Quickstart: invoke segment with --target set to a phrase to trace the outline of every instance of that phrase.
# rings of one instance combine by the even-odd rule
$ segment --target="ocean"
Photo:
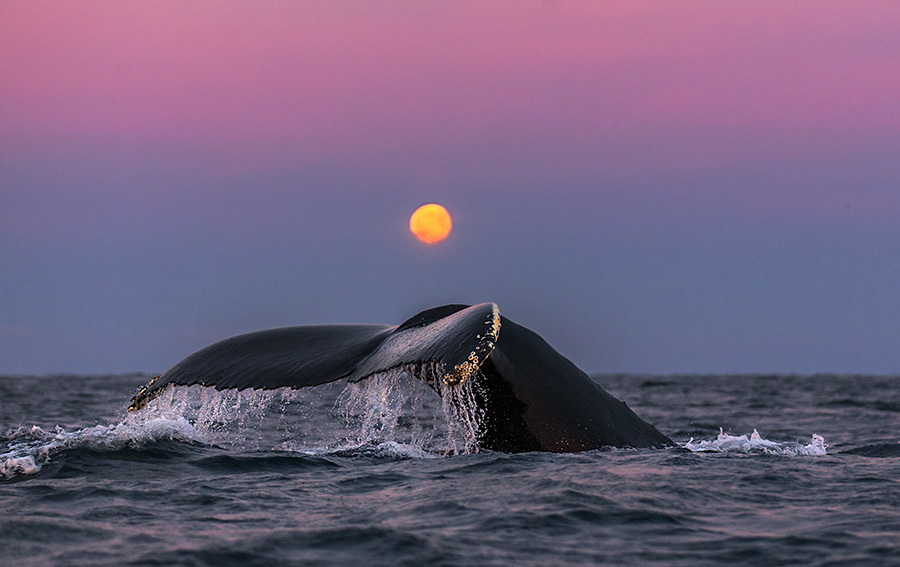
[[[0,565],[62,566],[483,565],[633,565],[678,566],[747,565],[900,566],[900,377],[828,375],[596,376],[602,386],[679,444],[671,449],[508,454],[477,450],[470,426],[449,415],[441,398],[407,375],[382,375],[356,385],[340,383],[298,391],[224,392],[195,387],[170,390],[136,415],[125,412],[130,396],[150,377],[134,374],[102,376],[0,376]]]

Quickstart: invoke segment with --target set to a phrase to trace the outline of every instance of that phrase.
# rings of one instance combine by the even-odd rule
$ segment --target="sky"
[[[223,337],[268,327],[328,323],[400,323],[420,310],[447,303],[497,302],[503,315],[534,330],[587,372],[685,373],[818,372],[900,374],[900,38],[900,2],[618,2],[535,1],[445,2],[262,1],[44,2],[0,2],[0,374],[161,372],[192,352]],[[409,234],[408,217],[420,204],[442,203],[454,218],[449,239],[428,247]]]

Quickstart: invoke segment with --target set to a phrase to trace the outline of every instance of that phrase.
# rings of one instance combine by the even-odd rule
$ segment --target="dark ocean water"
[[[574,454],[473,452],[470,430],[444,415],[440,397],[403,377],[383,377],[348,390],[341,384],[298,392],[222,394],[193,387],[160,398],[139,415],[126,416],[126,402],[147,376],[0,377],[0,564],[7,565],[508,565],[647,565],[695,567],[709,565],[900,565],[900,377],[832,376],[600,376],[600,383],[681,445],[667,450],[617,450]]]

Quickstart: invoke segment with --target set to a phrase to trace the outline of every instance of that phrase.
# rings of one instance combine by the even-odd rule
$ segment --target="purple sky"
[[[421,309],[444,303],[496,301],[504,314],[539,333],[588,372],[823,372],[900,373],[900,10],[897,2],[608,2],[165,2],[38,2],[3,3],[0,13],[0,373],[161,371],[213,340],[264,327],[327,322],[399,323]],[[443,244],[427,247],[408,234],[408,215],[425,202],[440,202],[453,214],[454,232]]]

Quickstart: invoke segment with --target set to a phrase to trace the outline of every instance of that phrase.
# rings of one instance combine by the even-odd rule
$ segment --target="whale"
[[[362,324],[305,325],[257,331],[225,339],[193,353],[141,388],[133,397],[127,410],[137,413],[168,387],[199,385],[220,389],[253,389],[306,388],[340,380],[358,382],[381,373],[403,370],[440,392],[442,388],[459,388],[468,380],[480,419],[477,436],[477,449],[511,453],[538,451],[563,453],[612,448],[663,448],[675,443],[616,398],[533,331],[501,315],[495,302],[474,305],[450,304],[422,311],[398,326]]]

